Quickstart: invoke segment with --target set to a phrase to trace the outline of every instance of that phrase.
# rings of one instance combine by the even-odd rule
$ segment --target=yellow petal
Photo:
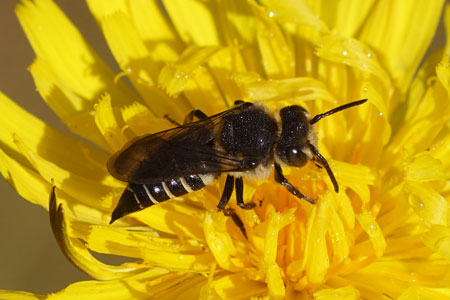
[[[165,67],[164,67],[159,75],[158,83],[169,95],[173,96],[178,94],[183,91],[187,83],[192,72],[199,66],[207,61],[219,48],[217,47],[190,47],[184,51],[180,58],[177,62],[169,64]]]
[[[449,57],[447,53],[445,56],[444,54],[441,61],[436,67],[436,76],[437,74],[439,80],[447,91],[447,94],[450,93],[450,66]]]
[[[335,196],[330,192],[328,192],[322,196],[317,205],[313,207],[311,214],[308,219],[305,252],[303,264],[310,283],[322,283],[330,265],[330,261],[328,255],[326,236],[330,220],[330,215],[332,199]]]
[[[450,108],[448,105],[448,95],[444,87],[438,82],[434,82],[428,89],[425,95],[420,101],[420,103],[411,114],[408,119],[403,122],[402,126],[397,132],[390,142],[389,151],[385,155],[391,152],[395,155],[400,152],[406,150],[410,153],[415,153],[426,150],[431,144],[450,117]],[[386,156],[387,163],[390,164],[392,160],[391,156]]]
[[[0,290],[0,298],[6,300],[41,300],[46,299],[46,295],[34,294],[25,292],[15,291]]]
[[[360,38],[378,53],[382,62],[387,68],[397,87],[404,93],[408,86],[412,77],[432,39],[440,17],[444,1],[437,1],[417,3],[408,1],[395,1],[386,0],[376,2],[372,12],[366,22]]]
[[[163,94],[155,85],[160,70],[163,65],[154,61],[151,57],[151,55],[138,32],[134,23],[128,14],[128,10],[124,8],[117,8],[111,15],[102,10],[104,3],[100,1],[90,1],[90,7],[100,24],[106,39],[116,60],[117,60],[121,68],[141,95],[144,101],[148,104],[151,111],[158,116],[162,116],[168,113],[182,115],[182,112],[188,110],[187,104],[181,99],[176,103]]]
[[[185,44],[190,45],[204,46],[211,45],[220,45],[220,37],[217,29],[217,25],[213,13],[216,8],[216,4],[213,2],[203,2],[196,0],[164,0],[163,4],[178,33]]]
[[[128,2],[130,15],[133,19],[138,32],[151,54],[152,59],[156,62],[171,62],[177,59],[182,50],[183,44],[176,33],[172,25],[167,17],[158,1],[134,0]],[[110,5],[110,1],[104,1],[106,5]]]
[[[85,101],[84,106],[91,104],[90,108],[99,95],[106,90],[117,100],[118,104],[125,103],[134,97],[134,93],[123,83],[114,84],[114,73],[88,44],[79,32],[58,7],[50,0],[30,1],[26,0],[16,6],[16,13],[23,28],[38,58],[44,60],[55,75],[59,80],[61,86],[78,95]]]
[[[139,264],[125,263],[119,266],[107,265],[97,260],[89,251],[85,246],[84,243],[73,235],[72,230],[73,225],[71,222],[67,222],[64,218],[62,204],[57,205],[56,193],[56,189],[53,188],[50,195],[49,212],[52,229],[57,242],[60,248],[68,260],[75,266],[90,276],[99,280],[108,280],[120,278],[126,278],[131,275],[143,272],[144,270],[140,268]]]
[[[428,224],[433,224],[444,225],[448,224],[449,216],[449,205],[444,197],[432,188],[424,183],[409,181],[405,186],[406,191],[410,193],[409,198],[409,202],[411,206],[415,212],[422,220]]]
[[[375,53],[368,47],[358,40],[333,34],[332,34],[322,36],[319,42],[319,46],[316,50],[316,54],[320,57],[326,60],[330,60],[336,62],[351,66],[362,71],[375,75],[384,85],[386,87],[390,87],[389,77],[385,70],[381,66],[376,58]]]
[[[207,213],[205,217],[203,225],[204,225],[205,235],[209,248],[213,254],[216,261],[220,267],[226,270],[234,271],[238,271],[239,269],[234,263],[233,257],[235,257],[237,252],[232,239],[226,228],[226,222],[228,218],[224,216],[222,212],[217,212],[213,213]]]
[[[1,150],[0,151],[0,171],[3,176],[8,182],[22,197],[31,202],[39,205],[48,210],[48,194],[50,193],[51,185],[45,180],[35,171],[22,165]]]
[[[406,175],[406,180],[417,181],[421,182],[428,181],[441,180],[445,180],[445,176],[442,170],[442,165],[440,160],[433,158],[429,152],[420,152],[414,156],[413,161],[407,166]]]
[[[332,169],[334,172],[337,180],[343,191],[347,187],[351,188],[354,191],[360,196],[363,202],[367,204],[370,199],[370,194],[369,185],[374,185],[375,181],[375,176],[371,170],[367,167],[359,164],[351,164],[338,161],[332,161]]]
[[[251,83],[245,86],[245,91],[249,99],[253,101],[272,100],[270,101],[281,100],[310,101],[322,100],[328,102],[335,103],[336,99],[329,92],[325,85],[321,82],[313,78],[307,77],[294,77],[294,78],[275,80],[270,80],[266,81],[262,80]]]
[[[448,226],[436,225],[432,225],[429,231],[423,234],[421,238],[425,245],[435,252],[441,255],[450,263],[450,229]]]
[[[91,102],[87,102],[80,96],[72,91],[64,85],[52,70],[50,66],[43,59],[38,57],[30,67],[30,71],[35,81],[36,87],[42,97],[50,107],[66,125],[72,132],[91,141],[105,149],[107,146],[102,136],[98,130],[92,130],[95,128],[94,115],[94,106]]]
[[[89,206],[101,209],[100,203],[98,199],[108,193],[111,189],[110,185],[101,184],[98,180],[70,172],[44,159],[37,153],[31,150],[21,139],[19,135],[14,135],[15,142],[17,147],[39,173],[46,181],[56,186],[72,197]],[[108,176],[105,169],[103,176]],[[76,159],[74,159],[73,164],[76,164]],[[115,183],[111,179],[110,183]],[[116,187],[121,185],[116,184]]]
[[[350,286],[334,289],[323,289],[318,291],[313,294],[315,300],[355,300],[360,299],[360,292],[356,289],[355,288]]]
[[[250,280],[244,274],[240,273],[233,274],[224,276],[219,279],[213,281],[213,286],[218,295],[223,299],[237,299],[235,300],[243,299],[241,300],[248,299],[253,296],[258,296],[263,295],[267,293],[267,285],[259,281]]]
[[[270,15],[265,8],[253,5],[253,9],[257,20],[256,28],[258,45],[262,57],[263,67],[268,78],[278,78],[295,77],[295,60],[293,55],[292,46],[286,39],[275,20],[270,18]]]
[[[337,265],[343,262],[348,256],[350,247],[345,226],[345,224],[336,212],[336,208],[334,207],[330,211],[331,218],[328,232],[333,250],[333,256],[331,260],[331,266]],[[335,204],[333,206],[336,206],[336,202]]]
[[[8,118],[0,118],[0,139],[5,145],[10,156],[14,154],[13,158],[17,159],[21,158],[20,162],[25,163],[24,156],[16,152],[10,152],[17,148],[14,141],[13,134],[19,137],[23,142],[32,152],[36,153],[46,160],[69,172],[83,176],[98,181],[102,181],[107,174],[105,168],[108,155],[96,148],[91,146],[84,142],[62,133],[51,127],[22,109],[10,100],[0,92],[0,109]]]
[[[311,3],[320,3],[321,12],[320,10],[321,19],[326,20],[329,28],[333,29],[342,35],[349,36],[354,36],[364,23],[370,13],[371,13],[375,0],[367,1],[361,1],[347,0],[335,2],[331,2],[324,0],[326,1],[314,1]]]
[[[397,299],[400,300],[438,300],[443,299],[441,300],[448,299],[450,296],[450,289],[435,289],[417,286],[418,285],[413,285],[404,291]]]
[[[124,134],[121,126],[115,116],[113,109],[111,105],[111,99],[109,94],[105,94],[99,101],[99,103],[95,106],[96,112],[95,117],[95,121],[98,128],[113,151],[116,151],[122,148],[122,146],[128,141]]]
[[[123,71],[126,71],[133,83],[138,80],[148,85],[153,85],[154,81],[157,77],[160,68],[155,62],[150,59],[150,54],[129,15],[125,11],[117,9],[112,13],[100,9],[103,8],[102,1],[88,1],[90,8],[97,20],[100,24],[109,46],[116,60]]]
[[[256,42],[255,37],[255,23],[249,2],[238,0],[230,0],[228,1],[221,1],[217,3],[218,21],[220,25],[221,31],[228,46],[232,45],[237,41],[239,45],[249,45],[253,46]]]
[[[174,126],[167,118],[156,118],[150,111],[147,107],[135,101],[133,104],[121,108],[123,120],[127,124],[128,128],[132,130],[135,135],[140,136],[161,131],[166,130]]]
[[[386,241],[380,227],[370,212],[364,209],[363,209],[362,213],[356,216],[358,221],[362,227],[369,237],[373,247],[374,253],[378,257],[382,256],[386,248]]]
[[[433,145],[430,149],[430,153],[432,154],[434,158],[439,159],[441,168],[443,170],[448,173],[448,172],[450,165],[450,160],[446,158],[450,157],[450,135],[444,132],[444,136],[445,135],[442,139],[438,139]]]
[[[264,264],[264,268],[266,272],[266,281],[270,294],[273,299],[280,299],[284,298],[286,292],[285,289],[284,282],[281,276],[281,270],[279,266],[276,262],[278,251],[278,236],[281,229],[294,221],[295,219],[294,213],[295,209],[291,209],[282,214],[271,212],[269,215],[267,222],[267,226],[264,241],[264,252],[263,256]]]
[[[120,279],[104,281],[81,281],[68,286],[63,290],[57,293],[51,295],[49,299],[76,299],[97,300],[101,297],[100,299],[136,299],[136,295],[152,295],[152,290],[148,284],[152,280],[163,276],[167,271],[161,269],[155,268],[140,274]]]
[[[182,201],[172,200],[168,203],[162,203],[135,213],[133,216],[145,224],[157,230],[180,236],[191,238],[198,240],[203,240],[205,239],[202,227],[203,216],[205,212],[197,207],[190,206],[187,204],[183,204]],[[167,220],[171,220],[171,222],[167,222]]]
[[[298,26],[301,28],[298,33],[309,41],[314,42],[319,33],[325,32],[329,31],[326,25],[310,8],[310,5],[304,1],[291,0],[285,1],[263,0],[262,3],[268,7],[269,16],[276,18],[274,19],[295,23],[302,26]],[[307,30],[303,29],[307,28]]]
[[[252,64],[246,59],[244,61],[245,50],[241,50],[242,45],[234,45],[220,50],[213,55],[208,62],[208,65],[215,80],[221,91],[226,91],[223,96],[226,102],[224,107],[232,107],[235,100],[241,100],[245,99],[239,82],[235,80],[235,73],[245,73],[248,68],[253,68],[248,65]],[[223,105],[222,103],[218,104],[219,105]],[[229,3],[228,1],[223,3]]]
[[[198,274],[185,274],[187,275],[182,274],[171,274],[161,277],[149,282],[148,287],[149,292],[144,295],[143,298],[150,296],[151,298],[164,300],[181,299],[198,299],[201,289],[205,285],[206,281],[205,276]]]
[[[195,109],[196,108],[200,108],[207,115],[212,115],[227,109],[227,107],[221,92],[215,82],[214,78],[206,68],[200,66],[191,73],[187,82],[184,88],[184,94]]]

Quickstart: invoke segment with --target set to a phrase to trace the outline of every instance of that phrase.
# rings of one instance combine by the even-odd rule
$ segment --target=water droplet
[[[379,116],[383,116],[383,113],[381,112],[380,111]]]
[[[269,17],[272,17],[270,18],[274,17],[275,13],[271,11],[269,13]]]
[[[180,74],[177,74],[176,77],[176,79],[180,79],[181,75],[180,77]]]
[[[367,53],[367,56],[370,57],[371,57],[371,53]]]
[[[367,92],[369,90],[367,89],[369,88],[365,87],[364,86],[363,91]]]
[[[344,56],[348,55],[348,53],[345,49],[342,53]]]

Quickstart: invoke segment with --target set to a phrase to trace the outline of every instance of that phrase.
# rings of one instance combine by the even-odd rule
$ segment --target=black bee
[[[316,203],[313,199],[303,194],[284,177],[281,166],[303,167],[308,161],[313,160],[325,169],[333,184],[335,192],[339,192],[339,186],[326,160],[317,149],[314,124],[324,117],[363,103],[368,99],[364,99],[340,106],[311,118],[309,114],[303,107],[296,105],[284,107],[279,111],[280,119],[271,115],[263,104],[246,102],[238,100],[233,108],[209,117],[199,110],[192,111],[186,118],[184,125],[164,131],[136,138],[128,143],[108,160],[108,171],[116,178],[128,184],[112,214],[111,223],[124,216],[161,202],[198,190],[215,181],[221,173],[227,173],[226,183],[218,207],[222,211],[228,202],[234,189],[236,190],[237,205],[244,209],[254,208],[254,203],[243,203],[243,178],[263,179],[268,177],[273,166],[275,170],[275,181],[281,184],[292,194],[311,203]],[[189,123],[196,116],[199,121]]]

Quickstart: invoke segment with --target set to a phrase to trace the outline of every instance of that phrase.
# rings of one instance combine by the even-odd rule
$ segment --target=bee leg
[[[186,124],[191,123],[193,121],[194,117],[196,117],[201,120],[202,119],[206,119],[207,117],[207,115],[203,112],[200,110],[196,109],[196,110],[191,111],[185,118],[183,123]]]
[[[227,208],[223,210],[223,214],[226,216],[231,217],[231,218],[235,224],[240,230],[246,239],[248,239],[247,235],[246,230],[242,221],[233,208]]]
[[[225,207],[227,203],[228,203],[234,189],[234,177],[230,175],[228,175],[226,179],[225,186],[222,194],[221,199],[217,207],[218,207],[219,210],[224,210]]]
[[[163,117],[169,121],[171,123],[176,126],[181,126],[181,124],[180,124],[176,121],[171,118],[168,114],[165,114]]]
[[[237,177],[235,180],[235,185],[236,195],[237,205],[243,209],[252,209],[257,205],[254,203],[250,203],[244,204],[243,199],[243,181],[242,177]]]
[[[320,164],[324,167],[327,172],[330,179],[334,187],[335,192],[338,193],[339,193],[339,186],[335,177],[327,161],[319,152],[317,148],[313,145],[309,143],[308,142],[308,146],[315,156]]]
[[[290,183],[288,181],[284,176],[282,172],[281,166],[279,164],[275,163],[275,181],[279,183],[285,187],[290,193],[301,199],[303,199],[313,204],[315,204],[315,200],[307,196],[302,193],[294,186]]]

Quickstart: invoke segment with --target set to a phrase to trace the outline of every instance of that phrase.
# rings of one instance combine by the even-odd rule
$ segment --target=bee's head
[[[282,125],[280,137],[276,146],[275,153],[282,162],[290,166],[300,167],[305,165],[311,158],[311,153],[307,145],[307,144],[315,141],[308,141],[312,133],[312,127],[309,122],[310,117],[307,111],[303,107],[296,105],[288,106],[280,110],[281,124]]]

